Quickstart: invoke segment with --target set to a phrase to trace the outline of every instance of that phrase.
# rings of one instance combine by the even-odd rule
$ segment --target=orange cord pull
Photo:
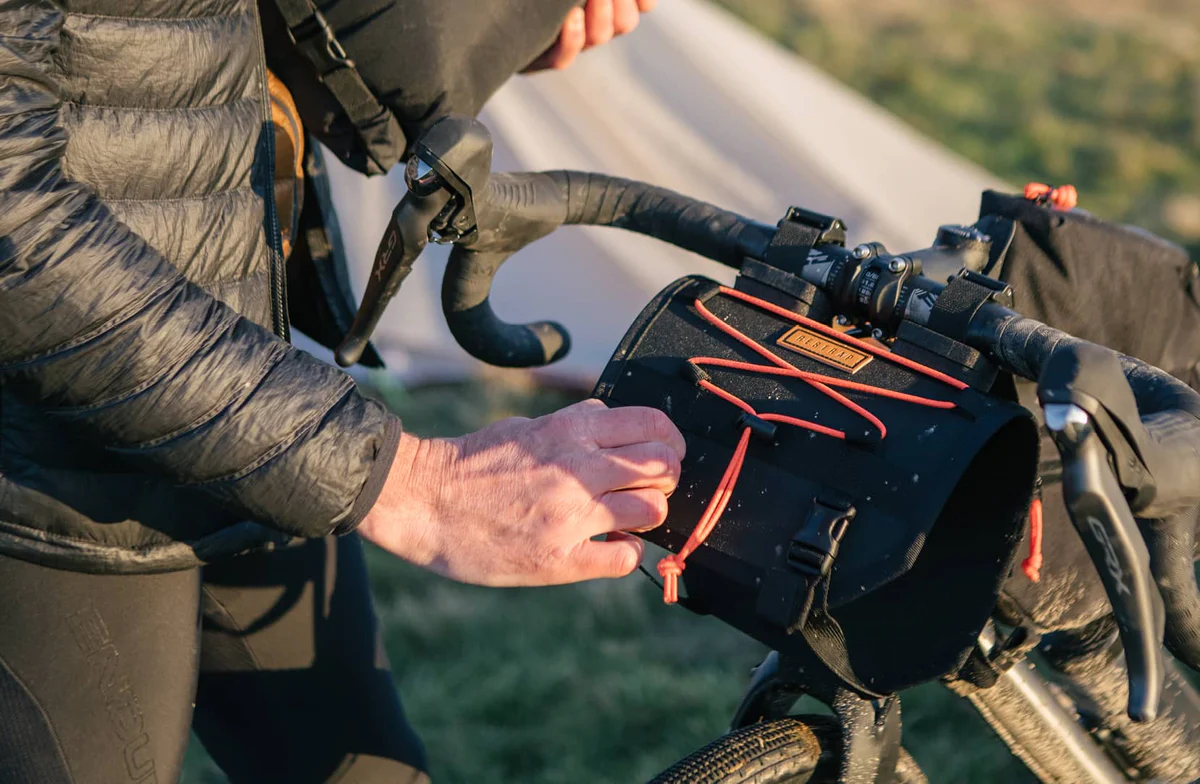
[[[1040,581],[1040,569],[1043,564],[1042,548],[1043,528],[1042,503],[1041,498],[1037,498],[1032,501],[1029,514],[1030,532],[1030,550],[1029,555],[1022,563],[1022,571],[1031,582],[1036,583]]]
[[[743,431],[732,458],[716,491],[700,521],[692,532],[684,546],[677,554],[671,554],[658,561],[657,570],[663,579],[664,599],[665,604],[675,604],[678,600],[678,579],[686,567],[686,558],[704,542],[715,527],[727,506],[742,469],[752,430],[748,426]]]
[[[1024,198],[1042,204],[1050,204],[1053,208],[1064,211],[1075,208],[1078,204],[1078,192],[1074,185],[1063,185],[1056,188],[1043,183],[1031,182],[1025,186]]]

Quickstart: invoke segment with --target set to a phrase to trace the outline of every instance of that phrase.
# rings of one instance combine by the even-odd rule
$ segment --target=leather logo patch
[[[851,374],[856,373],[872,361],[873,355],[801,326],[795,326],[789,330],[775,342],[780,346]]]

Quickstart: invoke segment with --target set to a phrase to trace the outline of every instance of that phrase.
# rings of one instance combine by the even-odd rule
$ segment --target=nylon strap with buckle
[[[354,63],[336,37],[326,18],[310,0],[275,0],[294,44],[341,107],[355,130],[367,153],[382,171],[386,171],[399,160],[406,145],[404,133],[392,112],[380,102],[363,80]]]
[[[828,577],[838,551],[840,543],[855,513],[853,506],[841,502],[828,503],[816,498],[804,524],[793,537],[781,565],[772,569],[765,575],[758,595],[756,611],[764,619],[785,629],[789,634],[801,630],[807,623],[819,585]]]

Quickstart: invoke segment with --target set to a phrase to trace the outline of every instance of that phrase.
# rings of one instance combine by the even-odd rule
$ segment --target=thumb
[[[635,571],[641,562],[645,545],[639,538],[622,532],[607,533],[606,541],[587,540],[581,545],[573,565],[575,581],[624,577]]]

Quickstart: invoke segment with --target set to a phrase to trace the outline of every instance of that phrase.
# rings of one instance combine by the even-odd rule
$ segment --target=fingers
[[[590,48],[607,43],[613,38],[631,32],[637,27],[641,14],[649,11],[655,7],[657,0],[588,0],[584,8],[575,8],[568,12],[557,42],[549,49],[523,70],[527,73],[548,69],[563,69],[569,67],[584,48]]]
[[[598,513],[591,517],[589,528],[586,532],[589,536],[619,531],[636,532],[648,531],[660,525],[665,521],[668,510],[667,496],[660,490],[648,488],[609,492],[600,498],[598,505]]]
[[[661,410],[643,407],[630,406],[611,409],[605,408],[601,410],[593,408],[590,412],[591,418],[588,423],[595,442],[600,448],[614,448],[646,442],[657,442],[665,444],[675,451],[681,461],[686,452],[686,445],[682,435],[674,424]]]
[[[590,48],[604,44],[611,40],[614,34],[614,0],[588,0],[585,8],[586,28],[585,48]]]
[[[641,11],[640,10],[638,0],[612,0],[613,6],[613,35],[618,36],[626,34],[632,31],[637,27]]]
[[[585,541],[579,549],[572,565],[572,581],[605,578],[616,578],[623,577],[636,570],[641,561],[645,545],[640,539],[627,534],[613,533],[608,536],[606,541]]]
[[[526,73],[548,69],[565,69],[572,63],[584,48],[586,40],[586,20],[584,8],[573,8],[567,14],[557,42],[525,69]]]
[[[678,484],[680,473],[680,458],[674,448],[660,442],[645,442],[616,448],[601,450],[597,455],[594,469],[587,483],[595,493],[644,488],[654,489],[665,495],[670,495]]]
[[[588,0],[586,7],[586,49],[605,44],[613,38],[633,31],[638,25],[640,14],[654,6],[654,0]]]

